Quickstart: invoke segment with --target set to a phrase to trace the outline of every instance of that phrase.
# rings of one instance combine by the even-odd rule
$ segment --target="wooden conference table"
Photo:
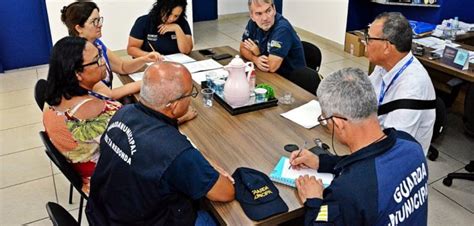
[[[289,156],[289,152],[285,152],[283,148],[285,144],[294,143],[300,146],[307,140],[312,147],[314,138],[319,138],[327,144],[331,145],[331,134],[326,133],[320,126],[311,129],[307,129],[279,115],[280,114],[304,104],[315,98],[315,96],[292,83],[279,75],[272,73],[265,73],[257,70],[257,84],[264,82],[273,86],[277,97],[286,91],[291,91],[295,100],[292,105],[281,105],[256,111],[233,116],[215,101],[212,108],[204,108],[201,95],[192,100],[192,105],[198,112],[198,117],[180,126],[180,130],[189,137],[197,148],[207,156],[215,161],[223,168],[231,174],[239,167],[247,167],[255,169],[267,174],[271,172],[281,156]],[[236,200],[229,203],[209,202],[211,209],[222,225],[274,225],[300,216],[304,214],[303,206],[298,199],[296,189],[285,185],[275,183],[283,199],[289,208],[289,212],[277,215],[258,222],[250,220],[245,214]],[[212,49],[218,54],[227,53],[236,56],[239,52],[227,46]],[[336,151],[340,154],[348,154],[348,149],[335,140]],[[193,51],[190,56],[197,60],[208,59],[197,51]],[[124,84],[132,81],[128,75],[121,75],[120,79]],[[223,65],[228,65],[229,59],[218,61]],[[200,84],[195,84],[198,88]]]

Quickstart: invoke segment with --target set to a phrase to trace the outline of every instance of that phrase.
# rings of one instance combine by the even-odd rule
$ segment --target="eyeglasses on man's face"
[[[364,39],[363,41],[366,46],[368,44],[370,40],[386,41],[391,42],[388,39],[384,38],[370,37],[370,36],[367,31],[364,35]]]
[[[173,101],[170,101],[170,103],[176,101],[189,97],[196,98],[199,93],[197,89],[193,83],[192,90],[193,91],[189,94],[184,95],[178,98]]]
[[[336,116],[335,115],[328,117],[324,118],[321,114],[319,117],[318,115],[318,121],[322,126],[326,127],[328,124],[328,120],[334,118],[338,118],[344,120],[346,120],[347,122],[348,119],[344,117]]]
[[[102,26],[104,18],[102,17],[96,17],[98,18],[94,18],[91,20],[91,24],[95,26],[95,27],[99,27]]]
[[[105,61],[102,55],[102,54],[99,53],[97,60],[89,63],[85,64],[82,65],[82,68],[96,64],[99,67],[105,65]]]
[[[330,119],[337,118],[344,120],[348,120],[347,118],[333,115],[329,117],[324,118],[323,115],[320,115],[318,118],[318,123],[319,121],[320,125],[324,127],[328,130],[330,129],[327,127],[329,118]],[[335,148],[334,143],[334,131],[335,125],[333,122],[333,127],[331,133],[331,140],[332,148],[335,154],[338,155]]]

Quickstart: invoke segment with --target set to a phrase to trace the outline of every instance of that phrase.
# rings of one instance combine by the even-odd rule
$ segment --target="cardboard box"
[[[366,55],[365,54],[365,46],[362,42],[362,40],[364,36],[362,31],[351,31],[346,33],[345,40],[344,51],[358,57]]]

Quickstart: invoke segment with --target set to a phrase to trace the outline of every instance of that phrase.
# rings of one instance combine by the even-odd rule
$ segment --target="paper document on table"
[[[439,38],[433,37],[425,37],[427,38],[413,39],[414,44],[415,43],[426,47],[432,48],[436,50],[440,49],[444,49],[446,45],[450,46],[455,48],[461,46],[458,44],[450,42],[452,41],[443,40]]]
[[[445,42],[444,40],[434,37],[424,37],[426,38],[413,39],[413,42],[420,45],[428,47],[431,47],[437,45],[444,44]]]
[[[295,179],[301,176],[307,175],[311,176],[315,176],[317,179],[321,179],[325,188],[329,186],[334,178],[334,175],[329,173],[320,173],[316,170],[312,169],[302,169],[296,170],[290,167],[289,159],[283,155],[277,164],[274,169],[269,176],[271,180],[277,182],[291,186],[296,187],[295,183]]]
[[[284,117],[308,129],[309,129],[319,124],[317,117],[322,114],[321,113],[321,109],[318,101],[314,100],[311,100],[311,101],[301,106],[284,113],[280,115]]]
[[[201,82],[206,80],[206,74],[210,73],[211,72],[215,72],[216,75],[220,77],[227,77],[229,72],[221,68],[219,69],[211,70],[207,71],[195,72],[197,73],[192,73],[192,78],[197,84],[201,84]]]
[[[129,74],[130,78],[134,81],[141,81],[143,79],[144,73],[145,72],[136,72],[138,73]]]
[[[176,62],[183,64],[190,63],[190,62],[194,62],[197,61],[187,55],[181,53],[177,53],[175,54],[165,55],[164,57],[165,61],[169,61]]]
[[[212,59],[206,59],[208,60],[204,60],[192,62],[184,64],[185,67],[192,73],[198,72],[200,71],[204,71],[221,68],[224,67],[216,61]]]

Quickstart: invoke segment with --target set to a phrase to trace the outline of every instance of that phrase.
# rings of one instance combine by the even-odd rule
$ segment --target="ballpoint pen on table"
[[[303,149],[305,149],[307,145],[307,141],[304,141],[304,143],[303,148],[300,148],[300,149],[295,158],[295,159],[298,158],[301,153]],[[291,166],[293,165],[290,164],[288,169],[291,169]]]

